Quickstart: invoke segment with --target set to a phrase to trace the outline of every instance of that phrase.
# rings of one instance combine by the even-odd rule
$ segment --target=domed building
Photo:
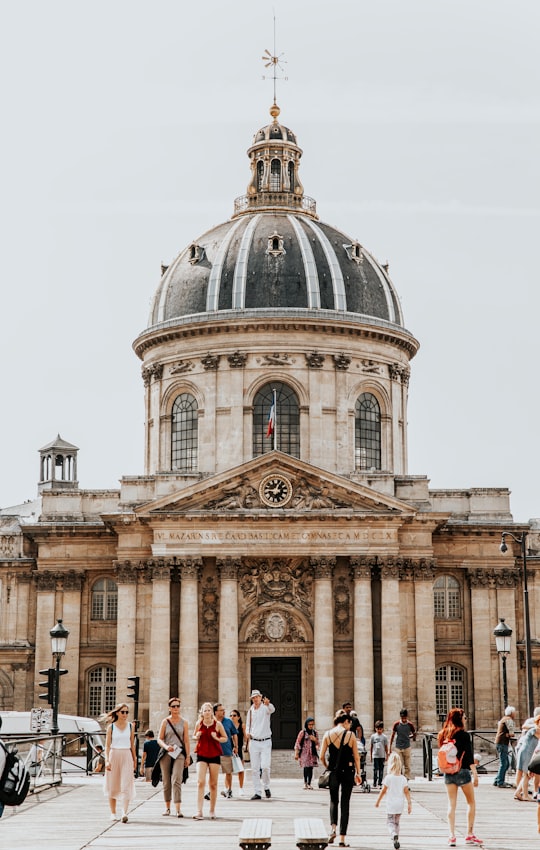
[[[420,729],[434,729],[450,705],[463,705],[476,727],[492,727],[501,712],[499,662],[492,633],[500,614],[512,623],[519,642],[507,665],[509,689],[526,714],[521,576],[518,559],[500,554],[501,529],[528,530],[512,523],[508,489],[430,490],[427,476],[409,474],[407,456],[407,401],[411,363],[420,345],[406,327],[398,296],[387,271],[360,242],[319,219],[314,199],[305,196],[299,173],[302,151],[274,103],[270,123],[257,132],[248,151],[251,172],[246,194],[235,200],[232,218],[191,242],[162,273],[146,327],[133,343],[143,369],[145,424],[145,474],[123,477],[119,491],[84,491],[77,482],[77,448],[59,437],[41,450],[39,498],[23,511],[0,511],[0,541],[13,540],[0,562],[0,581],[12,596],[1,595],[0,708],[27,708],[35,703],[39,669],[50,664],[49,630],[59,616],[70,631],[61,709],[77,714],[96,715],[127,694],[128,676],[140,677],[140,719],[154,727],[164,715],[170,695],[181,694],[184,713],[193,723],[199,703],[209,698],[246,711],[252,686],[271,694],[275,707],[274,746],[289,747],[306,714],[315,715],[319,729],[329,726],[336,706],[351,698],[367,731],[380,716],[388,727],[404,704]],[[537,635],[539,612],[533,611],[533,633]]]

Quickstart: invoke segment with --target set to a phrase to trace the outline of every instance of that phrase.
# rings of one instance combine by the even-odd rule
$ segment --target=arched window
[[[363,393],[357,400],[355,408],[355,468],[362,470],[381,470],[381,417],[379,404],[375,396],[370,393]]]
[[[288,166],[289,184],[290,191],[293,192],[295,187],[294,166],[293,162],[289,162]]]
[[[89,671],[88,676],[88,715],[91,717],[96,717],[109,711],[116,705],[116,672],[114,668],[109,666],[100,666]]]
[[[449,664],[438,666],[435,673],[436,711],[440,720],[444,719],[451,708],[464,708],[465,695],[464,690],[465,683],[464,678],[464,671],[459,667]]]
[[[300,457],[299,401],[295,393],[287,384],[278,381],[264,385],[257,393],[254,400],[253,417],[253,457],[259,456],[274,449],[274,437],[269,433],[269,420],[270,412],[273,402],[273,390],[276,394],[276,408],[274,415],[276,438],[276,446],[278,450],[296,457]]]
[[[257,166],[257,190],[260,191],[263,189],[264,163],[262,161],[258,161]]]
[[[270,181],[270,191],[281,191],[281,163],[278,159],[271,160]]]
[[[116,582],[109,578],[97,579],[92,588],[91,603],[91,620],[104,620],[117,621],[118,599],[118,595]]]
[[[438,619],[460,619],[461,615],[461,602],[460,585],[457,579],[449,575],[445,575],[437,578],[434,584],[434,617]]]
[[[196,399],[190,393],[182,393],[175,399],[172,410],[171,449],[171,469],[187,472],[196,471],[198,467],[198,407]]]

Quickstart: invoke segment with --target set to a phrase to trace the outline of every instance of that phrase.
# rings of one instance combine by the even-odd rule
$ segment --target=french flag
[[[267,438],[273,436],[275,429],[275,397],[270,408],[266,436]]]

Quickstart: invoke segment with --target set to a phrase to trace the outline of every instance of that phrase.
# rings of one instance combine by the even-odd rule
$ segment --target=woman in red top
[[[197,757],[197,776],[198,780],[197,795],[198,811],[193,817],[197,820],[203,820],[203,803],[207,772],[209,776],[210,800],[210,818],[215,820],[215,807],[217,796],[217,788],[220,765],[220,760],[222,752],[221,744],[227,740],[227,735],[221,722],[215,719],[212,704],[206,701],[201,707],[198,721],[196,725],[193,737],[196,742],[195,750]]]
[[[454,740],[457,751],[457,758],[461,760],[461,768],[456,774],[444,774],[445,783],[448,799],[448,805],[447,818],[450,834],[448,841],[450,847],[456,847],[455,826],[455,818],[458,788],[462,788],[467,804],[467,835],[464,843],[469,846],[483,846],[483,841],[474,835],[475,803],[474,787],[478,787],[478,779],[470,735],[466,731],[464,722],[466,718],[462,708],[452,708],[448,714],[442,729],[438,736],[439,748],[446,741]]]

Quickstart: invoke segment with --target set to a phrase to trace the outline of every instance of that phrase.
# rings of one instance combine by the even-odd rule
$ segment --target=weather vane
[[[262,58],[266,68],[272,68],[273,70],[272,77],[263,75],[262,79],[273,79],[274,100],[274,104],[276,104],[276,83],[277,79],[289,80],[287,76],[278,76],[277,71],[284,71],[283,65],[287,63],[283,60],[284,53],[278,55],[276,52],[276,19],[274,14],[274,42],[273,55],[267,48],[261,58]]]

